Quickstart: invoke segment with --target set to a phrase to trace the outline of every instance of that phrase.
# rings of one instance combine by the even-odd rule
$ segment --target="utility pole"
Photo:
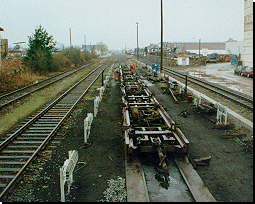
[[[1,31],[4,31],[4,29],[0,27],[0,72],[1,70],[2,63],[1,56],[1,51],[2,53],[1,49],[2,43],[1,35]]]
[[[201,39],[199,39],[199,66],[201,64],[200,53],[200,45]]]
[[[163,46],[164,48],[163,43],[163,0],[161,0],[161,60],[160,73],[160,77],[162,80],[163,76],[163,48],[164,50]]]
[[[126,41],[125,43],[125,55],[126,53]]]
[[[138,47],[138,22],[136,23],[137,25],[137,55],[139,61]]]
[[[86,50],[86,35],[84,35],[84,39],[85,37],[84,42],[85,40],[84,44],[85,42],[85,52]]]
[[[70,30],[70,49],[72,47],[71,38],[71,27]]]

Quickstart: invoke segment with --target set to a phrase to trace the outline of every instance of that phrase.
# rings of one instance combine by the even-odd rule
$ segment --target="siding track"
[[[90,63],[79,68],[74,69],[66,71],[66,72],[50,77],[47,79],[31,85],[6,94],[1,96],[0,97],[0,110],[17,101],[33,93],[49,86],[50,85],[63,79],[82,70],[91,65]]]
[[[49,105],[34,116],[15,132],[7,137],[0,145],[0,162],[1,166],[0,171],[0,200],[12,189],[22,176],[27,168],[44,148],[45,149],[63,122],[69,115],[80,100],[99,77],[109,64],[105,65],[101,65],[92,71]]]
[[[188,75],[187,78],[187,82],[191,82],[197,85],[220,95],[236,103],[249,110],[252,110],[253,112],[253,97],[247,95],[233,90],[226,87],[222,86],[221,85],[209,82],[203,79],[200,79],[196,77]],[[181,80],[185,80],[186,78],[186,74],[184,74],[178,71],[169,68],[163,67],[163,72],[168,75],[175,75],[173,76],[183,79]],[[143,61],[144,63],[152,65],[154,63],[144,60]]]

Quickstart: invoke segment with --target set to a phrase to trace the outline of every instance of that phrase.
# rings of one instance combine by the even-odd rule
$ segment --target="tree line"
[[[33,35],[28,37],[29,41],[28,49],[26,55],[22,59],[25,65],[33,72],[41,74],[54,71],[57,71],[62,68],[68,67],[72,65],[77,66],[85,63],[91,59],[96,58],[96,55],[87,51],[81,51],[77,48],[71,47],[67,49],[59,51],[56,48],[56,43],[53,38],[53,36],[48,34],[46,30],[40,25],[35,31]],[[98,42],[97,45],[98,49],[103,53],[108,50],[107,46],[103,42]]]

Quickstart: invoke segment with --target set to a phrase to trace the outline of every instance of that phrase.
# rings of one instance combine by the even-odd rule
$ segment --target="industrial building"
[[[243,65],[251,67],[253,67],[253,1],[251,0],[244,0],[244,41],[243,48],[244,50],[242,58],[243,64]]]
[[[226,41],[225,42],[225,46],[226,54],[234,54],[238,56],[238,55],[243,53],[243,41],[240,41],[234,40],[231,38],[230,38]]]

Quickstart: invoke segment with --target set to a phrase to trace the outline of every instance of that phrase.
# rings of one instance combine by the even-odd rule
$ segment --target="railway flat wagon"
[[[170,117],[162,106],[152,94],[148,88],[135,72],[132,71],[129,66],[122,66],[120,73],[122,97],[123,111],[123,122],[125,138],[125,142],[127,150],[127,154],[131,160],[134,154],[138,152],[148,153],[157,152],[159,159],[159,167],[165,175],[165,178],[168,178],[166,165],[167,153],[173,153],[187,154],[189,141],[187,139],[181,131],[179,127]]]

